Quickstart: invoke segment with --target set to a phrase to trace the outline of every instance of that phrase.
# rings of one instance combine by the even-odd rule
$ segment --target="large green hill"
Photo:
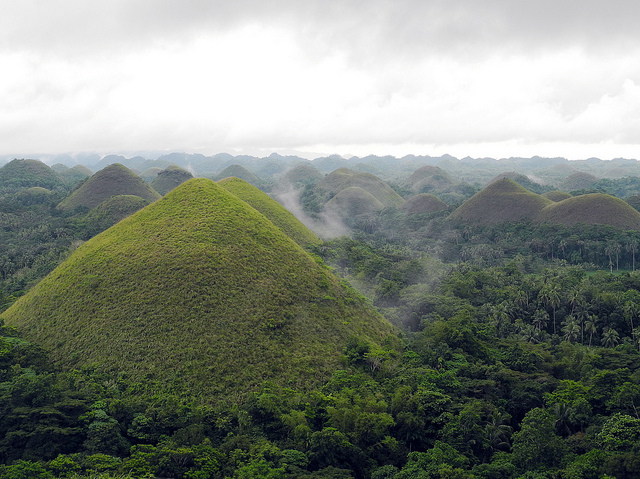
[[[28,159],[14,159],[0,168],[0,188],[7,190],[32,187],[41,187],[51,189],[63,187],[63,182],[50,167],[38,160]]]
[[[196,396],[203,401],[238,400],[267,380],[284,387],[309,388],[324,380],[340,363],[340,357],[349,339],[355,336],[376,345],[395,330],[355,292],[341,285],[333,275],[254,208],[208,179],[193,179],[84,244],[1,316],[7,325],[16,327],[27,339],[48,349],[60,365],[73,368],[87,366],[123,374],[138,382],[145,393],[171,390]]]
[[[494,182],[465,202],[452,213],[451,217],[464,223],[484,225],[491,225],[506,222],[526,221],[533,220],[545,206],[552,203],[552,201],[530,191],[508,178],[503,178]]]
[[[539,214],[537,220],[541,222],[568,225],[581,224],[604,224],[628,230],[640,230],[640,213],[623,200],[612,196],[598,193],[594,193],[569,198],[546,206]]]
[[[317,244],[321,243],[320,239],[291,213],[278,202],[256,187],[241,179],[234,177],[228,177],[217,182],[220,185],[253,207],[265,216],[291,238],[300,245]]]
[[[159,199],[160,195],[147,184],[138,176],[125,166],[117,163],[108,166],[94,174],[68,197],[61,201],[57,208],[64,210],[73,210],[78,207],[94,208],[109,198],[119,195],[133,195],[138,196],[150,202]]]

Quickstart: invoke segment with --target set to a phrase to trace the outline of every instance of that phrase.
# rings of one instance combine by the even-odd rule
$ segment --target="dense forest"
[[[380,312],[398,332],[377,345],[354,333],[341,352],[338,366],[320,386],[305,390],[269,380],[241,400],[203,400],[195,394],[167,390],[150,396],[141,379],[122,373],[115,376],[94,363],[71,369],[60,366],[46,349],[24,339],[17,330],[4,326],[0,331],[0,478],[296,478],[392,479],[419,478],[623,479],[640,477],[640,265],[640,231],[603,224],[556,224],[531,220],[478,223],[461,221],[450,213],[480,192],[482,185],[453,182],[434,169],[414,183],[391,178],[384,186],[366,176],[367,191],[380,207],[356,209],[339,220],[348,234],[318,241],[314,235],[301,240],[317,263],[354,286],[353,296]],[[3,178],[0,170],[0,311],[6,310],[81,245],[149,201],[127,199],[103,209],[81,205],[60,209],[63,200],[79,196],[89,179],[44,181],[34,172],[23,182]],[[335,187],[323,176],[298,178],[299,209],[313,226],[329,221],[327,204],[337,197]],[[588,187],[567,189],[572,198],[604,193],[625,199],[637,194],[638,179],[594,179]],[[402,205],[417,194],[438,194],[444,205],[433,211],[412,211]],[[355,208],[368,198],[359,193],[338,204]],[[260,187],[278,197],[273,177],[263,176]],[[268,203],[247,189],[257,205]],[[560,188],[537,190],[536,195]]]

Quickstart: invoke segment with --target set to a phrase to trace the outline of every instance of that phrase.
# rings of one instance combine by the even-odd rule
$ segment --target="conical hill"
[[[51,190],[63,186],[63,182],[50,167],[38,160],[28,159],[14,159],[0,168],[0,187],[6,190],[12,190],[37,186]]]
[[[538,216],[538,221],[542,222],[569,225],[581,223],[586,224],[604,224],[628,230],[640,230],[640,213],[623,200],[606,194],[594,193],[569,198],[549,205],[542,210]]]
[[[16,327],[25,338],[48,349],[62,367],[90,366],[136,379],[147,394],[170,390],[195,396],[205,401],[240,400],[267,380],[284,387],[307,388],[318,386],[338,365],[347,340],[355,336],[376,346],[394,330],[383,318],[259,212],[211,180],[198,178],[187,181],[163,197],[83,244],[70,257],[0,316],[8,326]]]
[[[553,201],[530,191],[508,178],[503,178],[494,182],[465,202],[452,213],[451,217],[464,223],[484,225],[491,225],[506,222],[510,222],[534,220],[542,209]]]
[[[135,195],[151,202],[160,198],[160,195],[147,184],[138,176],[125,166],[121,164],[116,163],[108,166],[93,175],[69,196],[58,204],[58,208],[64,210],[73,210],[79,207],[84,207],[92,209],[111,197],[119,195]]]
[[[385,207],[398,207],[404,203],[403,198],[399,195],[385,182],[372,174],[353,171],[347,168],[339,168],[328,175],[315,186],[319,190],[323,190],[328,193],[332,197],[344,190],[351,187],[360,188],[367,192],[371,195]]]
[[[164,170],[160,171],[152,182],[150,186],[162,195],[164,195],[176,187],[194,177],[191,173],[184,169],[174,165],[171,165]]]
[[[256,187],[241,179],[233,177],[218,180],[218,184],[244,201],[263,214],[293,240],[300,245],[317,244],[321,243],[320,239],[281,204]]]

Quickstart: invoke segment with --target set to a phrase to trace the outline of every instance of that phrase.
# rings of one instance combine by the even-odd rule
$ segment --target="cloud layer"
[[[3,1],[0,27],[0,142],[7,153],[82,151],[187,150],[211,153],[226,150],[261,149],[267,151],[301,150],[361,154],[435,154],[447,152],[461,156],[563,155],[569,157],[636,157],[640,116],[640,31],[633,22],[640,17],[640,3],[628,1],[598,2],[428,1],[235,1],[113,0],[109,2],[25,0],[20,2]]]

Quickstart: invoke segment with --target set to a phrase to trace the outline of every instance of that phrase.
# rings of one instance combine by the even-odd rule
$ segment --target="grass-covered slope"
[[[88,365],[137,379],[147,393],[172,389],[210,401],[240,399],[267,379],[283,386],[306,388],[318,385],[337,367],[347,340],[355,335],[376,345],[394,329],[350,289],[345,289],[332,274],[255,209],[209,179],[193,179],[82,245],[68,259],[0,316],[6,324],[18,328],[25,338],[48,349],[61,365],[74,368]]]
[[[94,208],[104,201],[111,197],[119,195],[133,195],[138,196],[150,202],[157,200],[161,196],[129,169],[121,164],[116,163],[108,166],[94,174],[68,197],[59,203],[58,208],[62,210],[73,210],[78,207],[82,206],[90,209]]]
[[[427,191],[449,189],[455,184],[449,175],[449,174],[439,167],[430,165],[425,165],[411,174],[407,180],[406,185],[414,192],[419,193]]]
[[[576,172],[567,177],[560,185],[560,189],[564,191],[572,191],[576,190],[587,189],[591,187],[598,181],[597,177],[588,173],[582,172]]]
[[[28,159],[14,159],[0,168],[0,188],[7,190],[32,187],[42,187],[50,190],[62,187],[63,182],[50,167],[38,160]]]
[[[194,177],[191,173],[178,166],[172,165],[158,173],[156,177],[151,184],[152,188],[154,189],[163,196],[176,187]]]
[[[422,193],[424,194],[419,194],[408,199],[402,206],[402,210],[410,214],[429,214],[448,209],[448,205],[432,194]]]
[[[541,195],[555,202],[563,201],[564,200],[572,197],[573,196],[569,193],[562,191],[554,190],[556,191],[552,191],[544,193]]]
[[[310,184],[315,184],[323,179],[323,175],[315,168],[308,164],[299,164],[287,171],[281,178],[281,183],[292,185],[298,187]]]
[[[372,174],[354,171],[347,168],[339,168],[328,175],[316,185],[316,188],[326,191],[332,197],[345,189],[353,187],[363,189],[371,195],[385,207],[393,206],[397,207],[404,203],[403,198],[399,195],[385,182]]]
[[[483,225],[492,225],[507,222],[534,220],[541,210],[553,201],[529,191],[509,178],[504,178],[494,182],[465,202],[452,213],[451,217],[463,223]]]
[[[219,181],[218,184],[244,201],[264,215],[273,223],[298,244],[302,245],[322,243],[320,239],[283,206],[258,188],[239,178],[231,177]]]
[[[326,207],[329,210],[334,211],[339,215],[343,217],[351,217],[359,215],[372,213],[383,209],[384,205],[373,195],[364,189],[359,187],[352,186],[341,190],[327,202]]]
[[[88,212],[81,221],[85,224],[83,230],[87,231],[91,236],[103,231],[125,218],[148,205],[149,201],[138,196],[132,195],[117,195],[106,200],[102,203]]]
[[[640,230],[640,213],[623,200],[609,195],[594,193],[574,197],[546,206],[540,213],[537,219],[541,222],[566,225],[583,224],[604,224],[628,230]]]

